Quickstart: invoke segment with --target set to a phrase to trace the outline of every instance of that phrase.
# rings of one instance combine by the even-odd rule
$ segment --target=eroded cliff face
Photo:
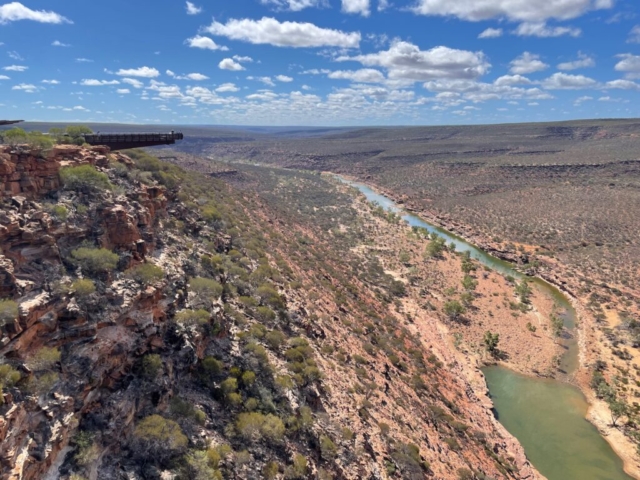
[[[275,205],[246,189],[232,188],[219,181],[181,171],[137,153],[133,159],[101,148],[58,147],[45,156],[24,149],[1,147],[0,176],[4,186],[0,216],[0,298],[18,303],[17,315],[5,315],[0,342],[0,366],[9,366],[20,378],[3,379],[0,413],[0,466],[3,479],[80,478],[539,478],[524,456],[521,448],[492,417],[482,377],[476,367],[450,345],[445,327],[428,309],[392,295],[392,281],[369,256],[335,249],[345,238],[296,219],[301,205]],[[322,206],[331,187],[310,176],[279,181],[273,190],[284,198],[291,187],[316,210],[340,217],[339,202]],[[110,187],[61,182],[60,170],[85,166],[109,179]],[[361,211],[352,210],[345,230],[358,231],[348,242],[370,241]],[[79,251],[99,252],[101,264],[83,261]],[[371,279],[359,275],[362,268],[371,272]]]
[[[59,387],[50,395],[29,395],[19,389],[5,391],[3,413],[0,424],[2,466],[5,478],[42,478],[66,447],[81,415],[99,406],[102,391],[106,392],[131,368],[133,347],[144,350],[155,340],[168,305],[162,284],[145,288],[128,281],[117,281],[112,272],[104,273],[99,294],[79,305],[77,300],[61,287],[68,278],[64,259],[72,249],[86,242],[118,252],[123,270],[143,261],[147,251],[156,249],[158,218],[166,214],[166,200],[164,188],[140,185],[119,195],[107,191],[82,199],[82,193],[61,190],[59,171],[61,167],[88,165],[104,168],[108,166],[107,150],[99,148],[87,149],[71,146],[59,146],[46,157],[25,149],[4,147],[0,155],[4,184],[4,203],[0,217],[0,228],[2,296],[17,299],[20,315],[4,324],[0,353],[8,362],[19,367],[24,381],[34,375],[24,363],[44,346],[59,348],[64,354],[60,367]],[[65,221],[55,217],[50,207],[55,199],[57,208],[64,210]]]

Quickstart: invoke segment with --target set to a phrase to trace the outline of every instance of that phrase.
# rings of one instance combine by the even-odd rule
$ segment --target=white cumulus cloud
[[[139,89],[143,87],[143,83],[140,81],[136,79],[130,78],[123,78],[122,81],[123,83],[128,84],[135,88]]]
[[[23,91],[27,93],[33,93],[37,91],[38,89],[39,88],[32,84],[26,84],[22,84],[16,85],[12,87],[12,90]]]
[[[57,47],[70,47],[71,45],[63,43],[57,40],[56,40],[50,45]]]
[[[287,21],[281,22],[273,18],[264,17],[260,20],[242,19],[231,19],[225,24],[214,21],[210,26],[205,29],[208,33],[254,44],[267,44],[280,47],[321,47],[330,46],[335,47],[354,48],[358,47],[361,39],[361,34],[357,32],[348,33],[337,30],[318,27],[311,23],[291,22]]]
[[[494,81],[494,85],[498,86],[502,86],[525,85],[532,84],[533,82],[527,78],[521,75],[506,75],[501,77],[500,77]]]
[[[121,69],[116,72],[116,75],[130,77],[156,78],[156,77],[160,76],[160,72],[157,69],[145,66],[135,69]]]
[[[197,35],[197,36],[190,38],[185,41],[191,48],[198,48],[202,49],[228,51],[228,47],[219,45],[214,42],[211,38],[204,36]]]
[[[581,75],[574,75],[558,72],[543,81],[542,84],[544,88],[553,90],[554,89],[561,90],[582,89],[595,88],[599,85],[594,79]]]
[[[451,16],[470,21],[478,21],[496,18],[504,18],[515,21],[542,22],[551,19],[565,20],[576,18],[592,10],[613,8],[614,0],[418,0],[417,4],[413,9],[415,13],[426,15]]]
[[[384,82],[385,78],[383,74],[379,70],[366,68],[354,71],[336,71],[329,73],[328,77],[332,79],[342,79],[360,83],[380,83]]]
[[[80,85],[85,86],[100,86],[115,85],[119,85],[120,83],[119,81],[115,80],[107,80],[87,79],[83,79],[80,83]]]
[[[200,14],[203,10],[202,8],[195,5],[194,3],[187,1],[186,4],[186,11],[188,15],[196,15]]]
[[[617,80],[609,81],[603,86],[606,88],[618,89],[629,90],[636,90],[636,91],[640,90],[640,84],[637,83],[630,80],[619,79]]]
[[[574,70],[584,68],[595,67],[595,60],[591,57],[580,52],[578,54],[578,59],[573,61],[561,63],[556,66],[560,70]]]
[[[275,84],[271,78],[272,77],[267,76],[257,77],[250,76],[246,78],[249,80],[253,80],[261,82],[269,86],[275,86]]]
[[[355,14],[359,14],[366,17],[370,15],[370,0],[342,0],[342,10],[344,13]]]
[[[482,52],[475,52],[453,49],[442,46],[435,47],[424,52],[417,46],[411,43],[402,41],[395,41],[388,50],[370,54],[338,57],[336,61],[357,61],[368,67],[382,67],[388,69],[388,78],[392,80],[421,81],[444,78],[455,79],[474,79],[488,72],[490,65]]]
[[[629,34],[628,38],[627,43],[640,43],[640,25],[635,25],[632,29]]]
[[[502,36],[503,34],[503,29],[501,28],[487,28],[487,29],[480,33],[478,36],[479,39],[493,38],[497,38]]]
[[[122,89],[117,89],[117,93],[120,94],[129,94],[130,92],[130,90],[126,88]]]
[[[262,5],[273,5],[279,9],[294,11],[300,11],[306,8],[315,7],[322,7],[327,6],[326,0],[261,0]]]
[[[12,2],[0,6],[0,24],[5,24],[16,21],[25,20],[29,20],[44,23],[57,24],[68,23],[72,23],[70,20],[59,14],[52,11],[38,10],[33,10],[18,2]]]
[[[183,80],[202,81],[207,80],[210,78],[209,77],[203,74],[199,73],[192,73],[184,75],[177,75],[172,71],[167,69],[166,74],[169,76],[174,78],[178,80]]]
[[[50,80],[46,79],[41,81],[43,82],[42,83],[46,84],[57,85],[61,83],[57,80],[53,79]]]
[[[22,72],[26,71],[30,67],[25,66],[15,65],[11,65],[9,66],[3,67],[3,70],[7,71]]]
[[[203,74],[199,73],[190,73],[185,76],[187,79],[195,81],[203,81],[209,79],[209,77]]]
[[[289,83],[293,81],[293,78],[285,75],[278,75],[274,77],[277,81],[285,83]]]
[[[516,35],[525,37],[529,36],[545,38],[568,36],[576,37],[580,36],[582,32],[581,29],[573,27],[563,27],[559,26],[553,27],[548,26],[545,22],[526,22],[519,25],[512,33]]]
[[[235,84],[231,83],[226,83],[219,85],[215,90],[216,92],[221,93],[230,93],[237,92],[240,90]]]
[[[235,61],[231,58],[226,58],[219,62],[219,68],[224,70],[239,71],[245,70],[245,68],[239,63]]]
[[[533,73],[547,69],[549,65],[541,61],[539,55],[528,52],[524,52],[524,53],[512,61],[510,63],[510,73],[520,75]]]
[[[626,78],[633,79],[640,78],[640,56],[626,53],[628,54],[620,54],[616,57],[621,59],[615,66],[615,70],[620,72],[624,72]]]

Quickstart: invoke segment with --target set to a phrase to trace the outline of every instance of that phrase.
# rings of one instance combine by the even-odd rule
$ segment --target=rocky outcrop
[[[61,166],[88,164],[101,166],[105,166],[108,162],[107,155],[108,151],[107,147],[93,147],[89,149],[71,145],[58,145],[45,155],[40,152],[24,146],[0,146],[0,182],[3,186],[0,195],[5,197],[20,196],[33,199],[60,189],[60,182],[58,173]]]
[[[96,387],[110,391],[131,369],[134,358],[128,353],[133,350],[144,351],[162,344],[162,335],[158,326],[172,301],[164,301],[163,287],[144,288],[130,280],[104,291],[104,300],[95,298],[80,305],[55,285],[70,249],[96,238],[99,245],[131,258],[126,264],[143,260],[146,253],[154,248],[158,218],[165,214],[167,203],[164,187],[139,185],[127,191],[127,195],[100,194],[84,207],[82,216],[75,208],[80,201],[76,193],[61,190],[59,171],[61,167],[88,164],[101,168],[109,164],[108,150],[102,147],[84,148],[73,146],[57,146],[46,157],[23,147],[4,147],[0,148],[0,182],[4,184],[4,203],[0,216],[0,298],[14,298],[19,304],[19,317],[4,324],[0,338],[0,357],[14,365],[21,365],[23,378],[33,377],[33,373],[25,364],[29,357],[44,346],[57,348],[78,360],[66,364],[62,376],[63,387],[51,396],[34,396],[25,391],[6,390],[0,408],[0,479],[42,479],[67,446],[78,422],[77,414],[101,407],[101,395]],[[52,217],[43,202],[55,200],[73,217],[63,219]],[[118,154],[113,160],[131,167],[133,163],[126,155]],[[98,311],[102,312],[99,319],[94,315]],[[89,372],[84,366],[91,364]]]

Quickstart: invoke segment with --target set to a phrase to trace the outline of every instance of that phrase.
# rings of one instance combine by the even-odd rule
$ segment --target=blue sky
[[[53,121],[249,125],[412,125],[540,121],[603,117],[640,117],[640,2],[633,0],[195,0],[191,3],[179,0],[112,0],[108,2],[26,0],[0,4],[0,117]]]

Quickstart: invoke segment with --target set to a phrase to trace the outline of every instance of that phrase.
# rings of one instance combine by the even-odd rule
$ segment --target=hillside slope
[[[0,174],[5,187],[0,222],[1,354],[0,461],[3,479],[238,478],[541,478],[527,461],[520,446],[494,419],[477,359],[485,353],[465,354],[449,342],[449,328],[461,328],[443,314],[443,291],[460,284],[462,258],[444,251],[439,260],[422,257],[430,240],[367,205],[345,187],[314,174],[255,168],[232,174],[226,182],[164,163],[144,153],[113,154],[102,148],[58,147],[46,155],[20,147],[1,147]],[[516,294],[503,279],[472,273],[479,283],[478,298],[490,295],[483,290],[494,282],[505,297]],[[470,330],[468,345],[482,343]],[[469,315],[482,315],[482,301]],[[387,248],[370,248],[385,241]],[[550,367],[550,357],[539,361]]]

